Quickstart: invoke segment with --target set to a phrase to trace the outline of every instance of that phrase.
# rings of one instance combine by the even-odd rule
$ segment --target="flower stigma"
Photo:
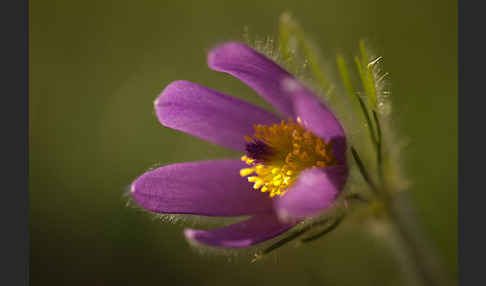
[[[297,123],[290,119],[286,123],[283,119],[280,124],[266,125],[255,124],[253,127],[255,131],[252,137],[248,136],[244,137],[246,141],[246,154],[240,159],[251,167],[240,169],[240,175],[247,178],[249,182],[253,183],[253,189],[263,192],[268,192],[270,197],[282,196],[287,192],[288,188],[296,179],[303,170],[310,168],[322,168],[338,164],[332,153],[332,141],[327,142],[305,129],[300,118],[297,118]]]

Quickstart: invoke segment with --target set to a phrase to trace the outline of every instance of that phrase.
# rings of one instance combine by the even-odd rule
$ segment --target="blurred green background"
[[[252,37],[276,36],[279,14],[289,10],[321,48],[324,56],[331,59],[339,52],[349,57],[357,53],[359,38],[366,37],[378,54],[384,56],[384,66],[391,76],[392,97],[399,134],[410,142],[403,155],[413,184],[411,192],[424,228],[444,259],[446,267],[452,277],[457,277],[457,1],[388,1],[384,0],[272,1],[73,1],[31,0],[30,5],[30,236],[31,243],[30,272],[32,285],[341,285],[399,285],[402,280],[396,259],[386,246],[358,227],[346,224],[319,241],[299,248],[287,247],[275,257],[251,265],[246,259],[199,254],[186,243],[182,235],[183,224],[167,224],[135,208],[127,207],[124,195],[131,181],[155,164],[225,157],[234,153],[161,126],[154,115],[153,102],[160,91],[172,80],[185,79],[258,103],[262,102],[248,87],[229,76],[209,70],[206,65],[206,53],[215,44],[229,40],[241,40],[246,25]]]

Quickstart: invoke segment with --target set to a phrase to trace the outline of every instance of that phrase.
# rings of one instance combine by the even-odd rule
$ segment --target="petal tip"
[[[130,188],[130,192],[131,194],[135,194],[135,189],[136,191],[135,186],[135,182],[133,183],[132,184]]]
[[[159,96],[154,100],[153,105],[154,103],[154,108],[155,108],[159,105],[159,101],[161,98],[161,96]]]
[[[140,191],[138,181],[139,179],[135,180],[130,186],[129,192],[128,194],[135,203],[139,206],[143,208],[145,207],[145,203],[142,197],[144,196],[140,193]]]
[[[247,45],[239,42],[227,42],[217,46],[210,50],[207,57],[207,63],[209,67],[214,70],[219,71],[220,61],[222,59],[232,58],[237,55],[241,55],[242,51],[251,50]]]
[[[290,74],[269,57],[245,44],[238,42],[227,42],[215,47],[208,53],[207,62],[210,69],[229,74],[237,78],[251,88],[257,93],[264,97],[264,99],[276,108],[282,115],[293,117],[293,112],[291,103],[291,99],[286,91],[282,89],[281,82],[282,78],[292,77]]]
[[[191,82],[184,80],[177,80],[168,84],[162,91],[159,95],[159,96],[156,100],[156,102],[165,97],[170,96],[176,91],[182,88],[192,87],[195,84]]]
[[[154,107],[156,115],[159,121],[163,126],[170,127],[169,125],[167,113],[169,112],[168,106],[164,106],[168,103],[175,97],[183,92],[183,90],[194,86],[195,84],[185,80],[177,80],[170,83],[166,86],[155,100],[154,103]]]
[[[198,240],[198,234],[200,231],[193,229],[186,228],[183,232],[187,242],[192,246],[197,247],[201,247],[206,245],[202,243],[202,242]]]
[[[130,187],[130,191],[129,193],[132,198],[138,203],[141,204],[142,202],[140,200],[140,193],[138,185],[139,178],[132,183]]]
[[[195,240],[195,237],[197,233],[197,230],[187,228],[185,229],[184,230],[184,235],[186,238],[187,239],[192,241]]]

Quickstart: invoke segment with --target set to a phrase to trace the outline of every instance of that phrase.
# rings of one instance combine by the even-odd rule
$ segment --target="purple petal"
[[[248,247],[258,243],[272,238],[290,229],[294,225],[288,224],[282,224],[274,214],[264,214],[262,215],[257,215],[247,220],[227,226],[207,231],[203,230],[185,229],[184,233],[187,239],[193,242],[210,246],[230,248],[239,248]]]
[[[340,164],[345,164],[346,143],[344,130],[335,116],[317,97],[295,80],[286,80],[283,84],[285,89],[292,94],[293,104],[296,117],[300,117],[304,124],[304,126],[316,135],[326,140],[326,142],[332,140],[334,145],[333,144],[334,155]]]
[[[212,216],[237,216],[271,212],[271,201],[266,194],[253,190],[247,180],[239,175],[239,170],[247,165],[239,160],[216,160],[214,161],[207,161],[171,164],[145,173],[132,184],[132,194],[135,200],[144,208],[157,213],[193,214]]]
[[[244,136],[254,134],[253,124],[273,124],[279,122],[279,118],[271,113],[263,109],[250,104],[243,101],[197,84],[186,81],[175,81],[167,86],[155,102],[155,109],[159,120],[164,126],[179,130],[211,142],[239,151],[243,152],[245,144]]]
[[[225,72],[239,79],[253,89],[285,116],[294,118],[294,114],[292,106],[292,100],[290,94],[283,89],[281,83],[283,79],[294,77],[271,60],[242,43],[230,42],[221,45],[213,49],[208,55],[208,66],[212,69],[218,71]]]
[[[283,196],[275,201],[275,208],[282,221],[289,221],[301,219],[312,216],[317,215],[330,206],[335,200],[338,194],[344,185],[347,177],[347,169],[342,166],[335,166],[337,167],[317,168],[307,169],[300,174],[296,182],[292,185],[287,193]]]

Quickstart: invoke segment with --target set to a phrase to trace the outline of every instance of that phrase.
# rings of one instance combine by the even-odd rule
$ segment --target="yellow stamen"
[[[240,172],[240,176],[244,177],[249,175],[253,173],[256,170],[253,168],[243,168],[245,169],[241,169]]]
[[[264,183],[264,181],[260,179],[258,179],[254,184],[253,188],[255,189],[259,189]]]
[[[322,161],[317,161],[316,164],[317,167],[322,167],[320,168],[325,167],[325,163]]]
[[[262,161],[258,161],[245,155],[240,158],[243,161],[252,167],[240,169],[240,175],[243,177],[249,176],[247,180],[253,184],[253,189],[258,189],[262,192],[268,192],[270,197],[281,196],[287,192],[288,187],[292,185],[303,170],[314,167],[318,167],[322,168],[338,164],[333,155],[332,146],[332,142],[326,142],[303,127],[303,121],[297,117],[297,124],[291,120],[286,122],[282,120],[279,124],[275,124],[270,126],[257,124],[253,126],[255,131],[252,137],[245,136],[245,140],[250,143],[254,142],[254,138],[258,139],[268,146],[273,152]]]
[[[245,162],[249,165],[253,163],[255,160],[247,157],[248,156],[244,155],[241,157],[241,160]]]

